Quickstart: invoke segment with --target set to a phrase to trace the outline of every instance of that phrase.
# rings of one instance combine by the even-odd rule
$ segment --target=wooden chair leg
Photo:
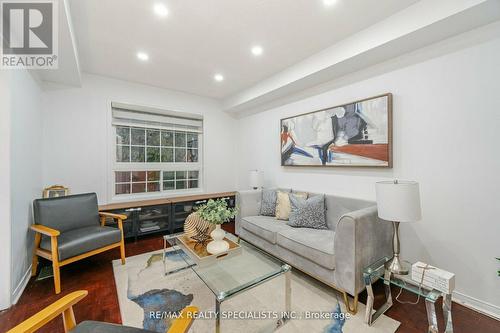
[[[61,292],[60,273],[60,267],[58,255],[58,250],[57,237],[51,237],[51,250],[52,262],[54,279],[55,293],[58,294]]]
[[[60,270],[59,263],[54,261],[53,264],[53,271],[54,279],[55,293],[58,294],[61,292],[60,272]]]
[[[32,266],[31,275],[32,277],[36,276],[38,267],[39,259],[36,253],[36,251],[39,247],[41,240],[41,234],[39,233],[35,233],[34,247],[33,250]]]
[[[76,322],[74,314],[73,307],[72,306],[62,312],[64,313],[62,315],[63,319],[64,329],[65,333],[67,333],[71,331],[76,326]]]
[[[122,265],[125,265],[126,261],[125,252],[125,246],[123,238],[122,238],[120,246],[120,250],[121,260]]]

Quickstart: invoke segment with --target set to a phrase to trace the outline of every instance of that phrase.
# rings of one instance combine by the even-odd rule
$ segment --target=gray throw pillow
[[[293,227],[298,227],[318,229],[328,229],[325,212],[325,204],[324,195],[316,195],[306,199],[290,194],[291,212],[287,224]]]
[[[262,191],[262,195],[261,208],[260,215],[267,216],[275,216],[276,205],[277,195],[276,190],[264,189]]]

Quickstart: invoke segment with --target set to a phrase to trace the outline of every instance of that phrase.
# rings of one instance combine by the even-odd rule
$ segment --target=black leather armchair
[[[55,198],[37,199],[33,202],[35,224],[30,227],[35,231],[35,239],[32,269],[32,276],[36,275],[39,256],[52,261],[54,276],[55,291],[57,295],[61,292],[60,282],[60,267],[90,256],[115,248],[120,247],[122,264],[125,264],[125,252],[123,236],[123,222],[128,216],[101,212],[98,211],[97,195],[93,193],[88,193]],[[107,216],[116,219],[119,229],[105,226]]]

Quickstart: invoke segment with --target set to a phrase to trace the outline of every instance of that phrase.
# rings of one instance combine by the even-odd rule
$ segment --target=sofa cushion
[[[290,193],[290,198],[291,210],[288,223],[287,224],[293,227],[298,227],[318,229],[328,229],[326,221],[325,211],[324,196],[314,196],[308,199],[302,198]]]
[[[245,217],[241,220],[241,224],[242,228],[248,231],[273,244],[276,244],[277,240],[277,232],[283,230],[292,229],[284,221],[280,221],[275,219],[271,217],[263,216],[248,216],[250,217]]]
[[[276,219],[283,220],[288,220],[291,210],[290,198],[289,197],[293,194],[286,192],[279,191],[277,192],[276,211]],[[307,199],[307,193],[303,192],[304,193],[295,192],[293,195]]]
[[[278,232],[277,239],[277,243],[278,245],[312,261],[319,265],[329,269],[335,269],[334,250],[334,232],[330,230],[310,229],[303,228],[299,229],[293,228],[292,228]]]
[[[260,214],[264,216],[275,216],[276,204],[276,190],[272,189],[263,189],[262,192],[262,198]]]
[[[58,237],[58,253],[60,261],[112,244],[117,243],[121,241],[121,232],[118,228],[94,226],[92,227],[86,227],[63,232]],[[43,237],[40,247],[43,249],[50,251],[51,249],[51,241],[49,237]]]
[[[114,324],[102,322],[92,321],[83,321],[76,326],[70,333],[152,333],[152,331],[136,328],[130,327]]]

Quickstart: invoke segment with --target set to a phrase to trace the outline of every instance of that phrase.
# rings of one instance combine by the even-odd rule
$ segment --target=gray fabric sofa
[[[344,298],[347,303],[347,296],[345,292],[355,297],[354,309],[350,308],[351,312],[356,312],[357,302],[357,295],[365,288],[362,276],[363,268],[384,256],[392,256],[392,239],[393,233],[391,223],[382,222],[378,219],[376,204],[373,202],[331,195],[325,195],[326,215],[329,230],[321,230],[305,228],[295,228],[287,225],[286,221],[278,220],[273,217],[259,215],[262,195],[262,190],[239,191],[236,198],[238,210],[238,214],[236,218],[236,234],[246,241],[281,259],[294,267],[331,286],[344,292]]]

